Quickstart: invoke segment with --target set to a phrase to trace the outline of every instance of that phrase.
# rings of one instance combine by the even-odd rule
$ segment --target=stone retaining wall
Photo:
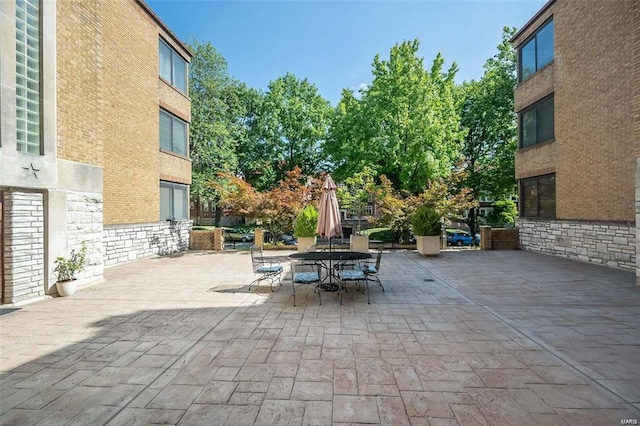
[[[87,244],[87,264],[84,271],[78,274],[78,278],[88,278],[101,277],[103,273],[103,258],[102,254],[103,250],[103,198],[101,193],[67,192],[67,243],[70,252],[71,249],[79,250],[83,241]]]
[[[587,221],[550,220],[519,218],[517,224],[520,230],[520,245],[522,249],[552,254],[574,259],[608,265],[614,267],[636,270],[636,230],[633,224]]]
[[[189,242],[189,235],[192,225],[192,221],[167,222],[126,225],[112,225],[104,226],[103,238],[105,251],[104,258],[104,266],[110,266],[157,254],[162,255],[187,250]]]
[[[44,199],[42,193],[30,192],[9,192],[5,192],[3,211],[5,255],[5,286],[4,303],[13,303],[45,295],[44,283],[45,279],[44,272]]]

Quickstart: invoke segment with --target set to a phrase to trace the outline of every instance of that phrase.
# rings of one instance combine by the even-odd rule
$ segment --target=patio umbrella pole
[[[316,229],[317,234],[329,238],[329,286],[324,289],[332,291],[338,290],[333,288],[332,265],[332,244],[331,239],[333,236],[342,235],[341,221],[339,204],[335,193],[336,185],[328,175],[322,187],[322,195],[320,201],[319,208],[318,223]]]
[[[329,286],[328,290],[331,291],[333,290],[332,275],[333,274],[332,267],[332,260],[331,255],[332,257],[332,252],[331,237],[329,237],[329,275],[330,280],[329,282]]]

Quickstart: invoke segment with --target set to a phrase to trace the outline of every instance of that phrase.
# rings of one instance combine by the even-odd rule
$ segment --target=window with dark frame
[[[556,218],[556,195],[555,174],[535,177],[520,180],[521,206],[520,216],[527,217]]]
[[[524,43],[518,49],[518,81],[523,82],[554,59],[554,22],[552,18],[543,25]]]
[[[555,134],[554,129],[555,125],[554,120],[554,94],[546,97],[518,113],[519,123],[519,144],[520,148],[525,148],[540,143],[548,141],[553,139]]]
[[[186,185],[162,181],[160,183],[160,221],[175,220],[183,220],[187,219],[188,193]]]
[[[170,151],[183,156],[187,156],[187,147],[188,139],[187,123],[179,118],[160,108],[159,126],[160,148]]]
[[[183,93],[187,94],[187,69],[188,65],[186,61],[173,49],[164,41],[160,38],[159,43],[159,75],[164,79]]]

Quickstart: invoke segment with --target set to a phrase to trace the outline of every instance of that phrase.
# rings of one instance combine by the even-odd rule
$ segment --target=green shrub
[[[58,281],[65,281],[74,280],[76,274],[84,269],[86,262],[87,247],[84,241],[81,244],[81,249],[77,252],[74,250],[71,251],[69,258],[58,256],[55,261],[56,267],[53,269]]]
[[[397,237],[396,232],[389,228],[371,228],[373,229],[368,229],[362,232],[366,235],[368,235],[370,240],[376,240],[381,241],[387,243],[392,243],[397,242]]]
[[[517,205],[511,200],[500,200],[494,202],[492,211],[487,216],[487,221],[490,225],[495,227],[502,226],[512,226],[518,215]]]
[[[312,237],[316,236],[316,230],[318,219],[318,212],[314,205],[308,205],[299,212],[296,219],[294,231],[294,236],[298,238],[301,237]]]
[[[441,219],[439,214],[431,207],[427,205],[421,205],[416,210],[413,215],[411,220],[413,232],[415,235],[422,236],[439,236],[441,233]]]

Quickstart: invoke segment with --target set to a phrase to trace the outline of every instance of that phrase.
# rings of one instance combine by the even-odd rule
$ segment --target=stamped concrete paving
[[[273,294],[266,285],[247,291],[251,278],[249,253],[196,252],[178,256],[147,259],[105,270],[106,282],[81,290],[72,297],[36,302],[0,317],[0,424],[88,425],[175,424],[185,425],[306,424],[362,423],[395,425],[570,424],[618,425],[623,419],[640,419],[640,288],[634,285],[634,274],[527,252],[488,252],[447,250],[435,259],[423,259],[414,252],[385,253],[380,274],[387,292],[372,286],[370,303],[352,286],[341,307],[336,294],[324,293],[322,307],[311,290],[300,289],[297,307],[293,307],[289,280]]]

